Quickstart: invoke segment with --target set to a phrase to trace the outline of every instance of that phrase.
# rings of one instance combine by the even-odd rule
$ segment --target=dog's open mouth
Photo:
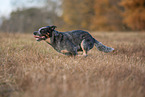
[[[45,36],[40,36],[34,35],[34,36],[37,41],[44,40],[45,38]]]

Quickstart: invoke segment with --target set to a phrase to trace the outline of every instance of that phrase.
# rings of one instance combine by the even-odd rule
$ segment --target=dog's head
[[[48,26],[44,27],[41,27],[37,32],[36,30],[33,34],[37,41],[46,40],[48,38],[52,37],[52,34],[56,27],[57,26]]]

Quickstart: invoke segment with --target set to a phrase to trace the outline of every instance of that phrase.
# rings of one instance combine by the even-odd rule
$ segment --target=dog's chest
[[[50,44],[51,44],[51,42],[50,38],[47,38],[45,41]]]

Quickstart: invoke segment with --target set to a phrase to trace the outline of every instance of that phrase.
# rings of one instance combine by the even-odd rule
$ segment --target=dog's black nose
[[[36,31],[32,34],[37,35],[37,31]]]

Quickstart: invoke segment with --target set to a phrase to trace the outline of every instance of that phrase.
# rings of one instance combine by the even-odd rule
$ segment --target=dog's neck
[[[47,40],[43,40],[45,41],[49,44],[51,45],[51,39],[49,38],[45,39]]]
[[[52,45],[53,41],[54,43],[54,38],[59,35],[59,32],[55,30],[51,32],[53,33],[52,34],[50,38],[49,36],[45,41],[49,44]]]

